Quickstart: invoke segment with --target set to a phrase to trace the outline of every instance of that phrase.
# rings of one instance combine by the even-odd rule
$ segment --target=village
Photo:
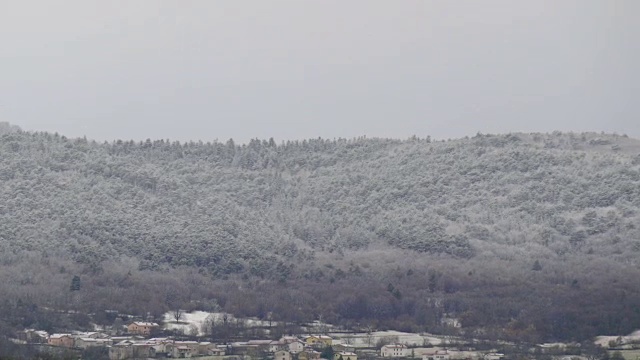
[[[384,358],[398,359],[403,358],[430,360],[499,360],[505,356],[494,351],[463,351],[455,348],[444,346],[433,347],[421,338],[408,338],[402,339],[398,336],[383,336],[372,343],[372,337],[368,336],[368,341],[354,341],[354,334],[312,334],[283,336],[277,340],[269,339],[245,339],[245,341],[231,341],[219,343],[181,336],[165,336],[167,333],[159,323],[148,321],[131,321],[116,332],[114,328],[91,331],[75,331],[49,334],[43,330],[28,329],[18,332],[13,340],[17,344],[36,347],[42,352],[59,353],[64,351],[86,356],[87,351],[112,360],[174,358],[196,358],[200,360],[246,360],[259,359],[282,360],[372,360]],[[180,334],[180,329],[168,327],[169,333]]]
[[[37,346],[43,351],[56,352],[63,350],[81,352],[89,349],[98,350],[107,353],[110,360],[170,358],[196,358],[202,360],[243,360],[260,359],[283,360],[372,360],[386,358],[401,358],[431,360],[501,360],[505,355],[495,352],[463,351],[455,348],[439,347],[421,347],[411,344],[395,342],[378,346],[357,346],[348,343],[352,341],[326,335],[284,336],[277,340],[255,339],[218,344],[212,342],[188,340],[179,340],[172,336],[164,337],[155,337],[161,326],[155,322],[133,321],[126,326],[126,334],[114,337],[107,332],[77,332],[48,334],[43,331],[29,329],[19,332],[14,341],[21,344]],[[387,341],[399,340],[390,336]]]
[[[187,313],[167,313],[162,323],[139,319],[132,319],[117,326],[96,327],[93,331],[70,331],[66,333],[48,333],[42,330],[28,329],[16,333],[12,340],[16,344],[32,347],[42,353],[61,354],[73,354],[73,358],[122,360],[133,359],[191,358],[202,360],[361,360],[405,359],[418,360],[491,360],[514,359],[585,360],[602,357],[585,356],[585,345],[557,343],[540,344],[526,348],[514,343],[502,341],[490,342],[466,341],[459,337],[429,334],[405,333],[391,330],[383,331],[354,332],[336,328],[329,324],[319,323],[308,324],[298,333],[279,336],[267,330],[262,335],[239,337],[222,340],[203,334],[205,320],[220,319],[230,322],[244,321],[250,327],[273,329],[272,322],[264,322],[257,319],[234,319],[231,314],[196,312]],[[602,336],[596,338],[593,347],[600,355],[607,354],[613,359],[620,355],[619,360],[637,360],[640,341],[640,330],[624,337]],[[447,324],[458,329],[460,325],[455,319],[445,319]]]

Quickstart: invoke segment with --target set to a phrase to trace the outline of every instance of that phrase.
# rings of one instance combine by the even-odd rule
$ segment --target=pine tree
[[[74,275],[74,276],[72,279],[70,289],[72,291],[79,291],[81,287],[81,281],[79,276],[78,275]]]
[[[542,267],[538,260],[537,259],[534,263],[534,264],[532,268],[533,271],[538,271],[542,270]]]

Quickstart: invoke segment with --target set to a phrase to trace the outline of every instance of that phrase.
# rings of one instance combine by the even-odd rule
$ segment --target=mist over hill
[[[598,334],[619,334],[640,327],[640,141],[625,136],[589,133],[481,135],[451,141],[371,139],[313,139],[279,144],[272,140],[253,140],[247,144],[156,141],[99,143],[47,133],[30,133],[4,125],[0,130],[0,285],[4,299],[3,326],[56,326],[44,311],[27,321],[20,320],[20,306],[76,309],[92,313],[114,308],[133,313],[158,315],[167,309],[220,307],[240,315],[274,316],[293,323],[321,318],[340,324],[425,331],[446,331],[440,319],[447,316],[460,318],[467,334],[518,338],[533,341],[548,339],[581,339]],[[81,291],[69,291],[69,283],[76,274],[83,280]]]

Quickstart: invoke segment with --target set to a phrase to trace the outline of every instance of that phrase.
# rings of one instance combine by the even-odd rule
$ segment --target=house
[[[280,351],[282,351],[288,349],[288,347],[286,343],[279,341],[271,341],[269,344],[269,352],[274,353]]]
[[[142,343],[135,345],[144,346],[142,345],[149,346],[150,353],[147,355],[140,353],[137,357],[157,357],[161,354],[166,354],[166,356],[176,358],[183,358],[201,356],[225,356],[225,348],[218,348],[215,344],[208,342],[186,341],[173,341],[165,339],[150,339]]]
[[[319,360],[321,356],[321,353],[312,349],[306,349],[298,353],[298,360]]]
[[[274,354],[274,360],[292,360],[291,352],[290,354],[288,351],[280,350],[281,351],[276,351]]]
[[[147,340],[143,343],[152,345],[156,353],[156,357],[159,353],[166,353],[166,345],[174,342],[172,341],[174,340],[170,340],[167,338],[152,338]]]
[[[249,346],[247,342],[234,342],[229,345],[230,349],[229,353],[233,354],[234,355],[242,355],[240,356],[250,355],[253,353],[257,352],[256,347],[254,346]]]
[[[357,356],[354,352],[350,352],[342,351],[343,352],[338,352],[334,353],[334,355],[333,360],[357,360]]]
[[[54,334],[50,335],[47,343],[50,345],[54,346],[58,346],[71,348],[74,347],[74,338],[69,334]]]
[[[215,347],[210,347],[208,350],[208,355],[213,356],[225,356],[226,352],[225,349],[216,347],[214,346]]]
[[[225,356],[226,352],[224,351],[226,350],[217,347],[210,349],[209,350],[209,355],[212,356]]]
[[[433,350],[428,352],[423,355],[423,360],[450,360],[450,355],[448,351],[446,350]]]
[[[174,347],[171,353],[171,357],[176,358],[189,358],[193,356],[191,348],[190,348],[186,346],[176,346],[178,347]]]
[[[198,344],[198,354],[200,355],[204,355],[223,356],[225,353],[223,349],[219,349],[216,345],[210,342],[201,342],[199,343]]]
[[[328,336],[324,335],[312,335],[305,338],[305,342],[307,346],[322,347],[331,346],[332,344],[332,338]]]
[[[220,352],[222,352],[222,355],[227,355],[233,352],[233,347],[227,344],[222,344],[224,345],[216,345],[215,348]]]
[[[193,355],[190,347],[184,345],[176,344],[176,342],[170,342],[172,343],[167,343],[165,346],[165,350],[167,357],[192,357]]]
[[[189,348],[189,352],[191,356],[195,356],[199,355],[200,345],[197,341],[175,341],[173,344],[173,348],[180,347],[180,348],[185,347]]]
[[[153,330],[154,330],[160,327],[157,323],[149,322],[133,322],[127,326],[127,329],[130,334],[135,334],[145,336],[149,336]]]
[[[152,358],[156,357],[157,352],[156,349],[153,344],[147,343],[135,343],[132,345],[133,349],[133,357],[137,359],[138,358],[143,359]]]
[[[380,355],[383,357],[405,357],[409,355],[409,350],[405,345],[401,344],[389,344],[381,347]]]
[[[296,339],[296,341],[290,342],[288,343],[287,348],[288,346],[288,351],[294,354],[300,353],[300,352],[304,350],[305,344],[301,341]]]
[[[247,343],[248,346],[256,346],[260,348],[260,349],[264,351],[268,351],[272,342],[272,340],[249,340]]]
[[[344,343],[340,344],[336,344],[332,346],[334,351],[334,352],[338,352],[342,351],[347,352],[355,352],[355,346],[349,344],[345,344]]]
[[[294,336],[284,336],[278,341],[283,344],[284,344],[284,347],[280,350],[288,350],[290,353],[295,354],[299,353],[299,352],[303,351],[304,347],[305,347],[305,343],[303,342],[298,338]]]

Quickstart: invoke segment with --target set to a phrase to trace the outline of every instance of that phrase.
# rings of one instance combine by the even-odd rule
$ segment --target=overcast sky
[[[98,140],[162,138],[176,140],[238,140],[273,137],[278,141],[290,139],[353,137],[357,136],[406,138],[411,135],[454,138],[483,133],[570,131],[606,131],[640,137],[640,1],[587,0],[513,1],[312,0],[196,1],[0,0],[0,121],[8,121],[27,130],[52,130],[71,137],[82,136]]]

